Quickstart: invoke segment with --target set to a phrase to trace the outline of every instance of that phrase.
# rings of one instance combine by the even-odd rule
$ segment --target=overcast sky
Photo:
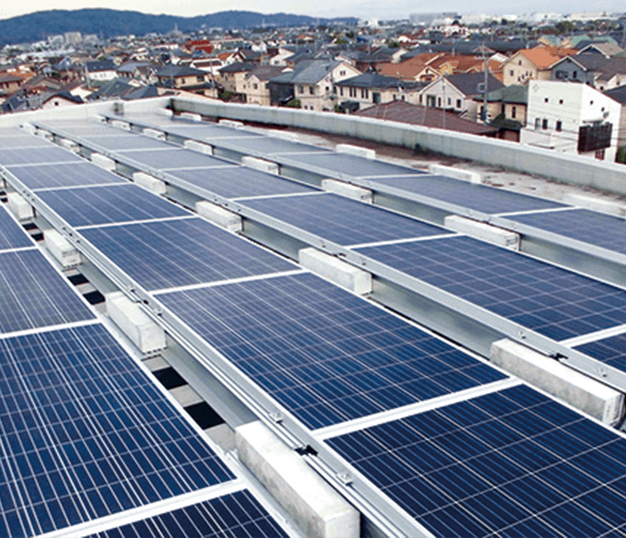
[[[320,0],[304,3],[291,0],[267,0],[261,4],[256,0],[178,0],[174,2],[168,0],[56,0],[52,2],[41,0],[24,0],[17,2],[9,0],[0,0],[0,20],[23,14],[52,9],[75,9],[101,7],[115,9],[188,16],[200,15],[229,10],[243,10],[270,13],[283,12],[323,17],[352,16],[363,18],[375,17],[380,19],[407,18],[410,13],[441,11],[457,11],[462,14],[467,13],[470,5],[472,12],[498,14],[519,13],[530,13],[535,11],[564,13],[598,11],[626,11],[626,2],[622,0],[528,0],[521,2],[517,0],[501,0],[495,4],[492,0],[476,0],[470,4],[465,0],[445,0],[441,2],[418,0],[398,0],[387,3],[377,0],[346,0],[340,3],[333,0]]]

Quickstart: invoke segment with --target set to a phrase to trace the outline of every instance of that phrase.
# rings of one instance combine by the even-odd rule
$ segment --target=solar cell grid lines
[[[0,252],[0,333],[8,333],[43,327],[94,319],[93,314],[79,296],[37,249],[12,252]]]
[[[85,136],[85,139],[106,149],[114,151],[124,151],[140,149],[172,149],[174,146],[163,141],[136,134],[125,133],[122,131],[112,128],[110,128],[111,133],[107,135]]]
[[[47,146],[50,147],[51,143],[43,138],[30,135],[16,129],[13,134],[0,134],[0,148],[27,148]]]
[[[26,248],[35,246],[33,242],[22,227],[13,219],[5,208],[0,204],[0,252],[4,250],[19,248]]]
[[[248,491],[245,490],[147,519],[94,535],[89,538],[145,538],[149,536],[157,536],[165,538],[179,538],[183,536],[190,538],[287,538],[287,534]]]
[[[358,252],[421,280],[558,341],[616,326],[626,323],[626,291],[590,278],[516,252],[510,251],[467,237],[449,237],[430,241],[406,243],[359,249]]]
[[[101,325],[92,325],[0,340],[0,407],[4,470],[0,479],[3,506],[0,521],[0,535],[13,538],[38,535],[228,481],[234,476],[219,459],[198,433],[166,399],[149,378]]]
[[[242,204],[312,233],[318,236],[345,246],[416,237],[425,237],[451,233],[443,228],[401,215],[388,210],[332,194],[323,194],[318,196],[293,196],[286,198],[266,198],[257,200],[241,201]]]
[[[142,188],[132,184],[100,186],[41,191],[37,194],[49,207],[72,226],[76,227],[142,220],[177,217],[191,215],[188,211]]]
[[[478,536],[623,536],[626,519],[626,441],[623,436],[590,420],[526,386],[522,385],[328,440],[327,443],[419,522],[437,536],[457,537]]]
[[[161,302],[308,427],[315,429],[362,417],[503,379],[504,374],[360,298],[338,288],[311,274],[300,274],[158,295]]]
[[[329,149],[280,138],[268,136],[259,137],[235,138],[221,141],[216,139],[216,145],[219,147],[228,147],[243,152],[251,152],[263,155],[274,155],[309,152],[314,153],[328,153],[332,150]]]
[[[297,269],[295,265],[278,256],[198,218],[193,218],[90,229],[83,230],[81,234],[131,277],[146,289],[153,290],[245,277]]]
[[[27,187],[34,190],[48,188],[106,184],[127,183],[125,179],[88,162],[77,162],[62,164],[50,164],[39,166],[11,166],[7,167],[10,172]]]
[[[622,334],[575,347],[575,349],[584,353],[603,363],[626,372],[626,334]]]
[[[276,195],[315,192],[316,188],[308,186],[271,174],[238,165],[215,167],[203,169],[175,170],[168,172],[173,176],[227,198]]]
[[[49,145],[45,147],[25,148],[5,148],[0,146],[0,164],[6,166],[23,164],[21,165],[29,165],[56,163],[71,162],[81,162],[80,158],[70,151],[53,145]]]
[[[611,250],[624,254],[626,253],[626,221],[622,218],[608,215],[584,209],[574,209],[569,211],[563,211],[547,212],[535,214],[511,216],[506,218],[519,223],[528,225]]]
[[[216,167],[232,164],[231,162],[187,149],[179,149],[169,146],[172,149],[148,150],[130,150],[122,152],[121,155],[148,166],[154,169],[163,170],[169,170],[205,167],[205,168]]]
[[[416,176],[407,176],[376,178],[370,178],[373,190],[377,191],[377,184],[382,188],[389,187],[424,196],[486,213],[493,214],[520,211],[538,210],[563,207],[562,204],[543,199],[484,185],[479,185],[443,176],[435,176],[423,174]]]

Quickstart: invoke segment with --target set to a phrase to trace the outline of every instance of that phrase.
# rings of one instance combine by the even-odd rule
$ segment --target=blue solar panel
[[[43,166],[11,166],[6,168],[27,187],[34,190],[45,188],[66,187],[88,185],[123,183],[128,183],[123,178],[88,162],[78,162],[67,164],[51,164]]]
[[[298,196],[275,198],[267,198],[241,202],[245,205],[333,242],[346,246],[400,239],[433,236],[451,233],[443,228],[395,213],[391,211],[331,194],[321,194],[313,196]]]
[[[10,249],[17,248],[34,247],[34,244],[25,231],[9,214],[4,208],[4,207],[0,205],[0,251]]]
[[[83,226],[174,217],[190,215],[187,211],[172,203],[135,185],[130,184],[40,191],[37,195],[55,212],[72,226]]]
[[[142,149],[173,149],[172,145],[165,142],[144,136],[124,132],[110,127],[108,134],[84,136],[86,139],[95,144],[108,150],[115,151],[120,151]]]
[[[37,250],[26,250],[14,252],[0,252],[0,333],[5,333],[79,321],[95,318],[88,307],[60,274],[56,272],[42,254]]]
[[[92,538],[143,538],[157,536],[164,538],[279,538],[288,536],[285,532],[250,493],[245,490],[200,503],[94,535]]]
[[[257,154],[262,156],[267,155],[274,155],[309,152],[318,153],[331,153],[329,149],[270,136],[260,136],[251,138],[240,138],[230,139],[223,141],[217,140],[215,146],[231,148],[243,153]]]
[[[84,236],[125,272],[145,288],[152,290],[238,278],[296,269],[295,265],[280,257],[200,219],[195,218],[88,229],[82,232]]]
[[[562,204],[485,185],[479,185],[443,176],[420,175],[418,176],[404,176],[384,178],[372,178],[373,188],[376,192],[376,183],[380,183],[381,187],[389,187],[432,198],[482,212],[491,214],[546,209],[564,207]]]
[[[311,274],[301,274],[159,295],[159,300],[310,428],[318,428],[417,402],[505,378],[498,371],[358,297],[338,288]]]
[[[0,164],[6,166],[24,164],[35,164],[69,162],[75,161],[80,162],[80,158],[70,151],[53,145],[46,146],[48,147],[24,148],[4,148],[0,147]]]
[[[599,536],[626,523],[626,438],[590,420],[525,386],[519,386],[336,438],[326,442],[420,523],[437,536],[456,537],[481,536]]]
[[[154,117],[149,117],[143,114],[136,119],[140,123],[148,122],[154,125],[158,124],[163,129],[179,136],[197,139],[204,139],[208,140],[224,138],[262,137],[263,135],[244,129],[229,127],[222,125],[207,123],[198,123],[182,120],[175,118],[171,120]]]
[[[622,334],[582,345],[574,348],[608,365],[620,370],[626,371],[626,334]]]
[[[416,242],[360,249],[359,252],[502,316],[556,340],[563,340],[626,323],[626,291],[515,252],[507,250],[466,237],[451,237],[432,241]]]
[[[202,169],[178,170],[170,171],[171,175],[182,179],[192,184],[208,190],[216,194],[229,198],[274,195],[310,192],[315,192],[317,189],[271,174],[241,166],[225,166]]]
[[[216,167],[232,164],[231,162],[187,149],[178,149],[168,146],[173,149],[149,150],[134,150],[121,153],[124,157],[132,159],[137,162],[151,167],[155,169],[164,170],[203,167],[207,168]]]
[[[76,120],[63,120],[59,121],[47,121],[46,124],[63,131],[69,134],[73,134],[81,137],[90,136],[106,135],[117,132],[121,134],[125,134],[125,132],[121,130],[117,131],[112,131],[112,127],[102,123],[98,123],[88,120],[84,121]]]
[[[615,217],[584,209],[575,209],[568,211],[559,211],[506,217],[512,220],[581,241],[622,253],[626,253],[626,222],[623,218]]]
[[[0,147],[5,148],[21,148],[41,146],[51,146],[50,142],[40,137],[24,133],[25,132],[18,129],[14,129],[7,132],[3,130],[0,134]]]
[[[202,438],[157,389],[154,383],[124,351],[101,325],[82,327],[0,340],[0,427],[3,451],[0,479],[0,497],[2,501],[0,536],[20,537],[38,535],[200,489],[232,479],[233,475],[217,457]]]

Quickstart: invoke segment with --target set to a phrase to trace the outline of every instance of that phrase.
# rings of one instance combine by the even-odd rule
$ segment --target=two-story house
[[[550,80],[552,75],[552,66],[560,59],[569,54],[574,54],[578,51],[571,49],[558,49],[555,47],[538,47],[530,49],[523,49],[514,54],[511,58],[502,65],[503,81],[504,85],[520,84],[524,84],[531,80]]]
[[[406,101],[413,104],[418,104],[421,89],[424,87],[424,83],[410,82],[382,75],[373,70],[369,70],[365,73],[335,83],[335,91],[339,105],[352,111],[363,109],[373,105],[398,100]]]
[[[608,90],[626,84],[626,57],[611,57],[607,58],[600,54],[585,53],[572,56],[568,56],[556,62],[552,67],[552,74],[551,79],[557,81],[572,81],[588,84],[602,91]]]

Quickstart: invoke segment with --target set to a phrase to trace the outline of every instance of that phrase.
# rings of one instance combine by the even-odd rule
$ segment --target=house
[[[578,51],[570,49],[559,49],[555,47],[538,47],[530,49],[523,49],[514,54],[511,58],[502,65],[503,77],[503,85],[522,84],[528,83],[529,80],[550,80],[552,75],[552,66],[560,59],[570,54],[574,54]]]
[[[487,103],[487,110],[486,117],[489,121],[489,125],[498,129],[498,138],[516,141],[520,141],[520,131],[526,124],[526,116],[528,100],[528,85],[512,85],[510,86],[504,86],[483,96],[475,96],[473,100],[477,102],[477,106],[480,112],[486,101]]]
[[[560,152],[583,155],[610,162],[615,160],[617,147],[618,127],[620,120],[621,105],[617,101],[586,84],[555,81],[534,81],[529,85],[526,127],[522,129],[520,139],[522,143],[553,149]]]
[[[369,70],[365,73],[335,83],[335,92],[339,106],[351,110],[357,110],[366,108],[376,104],[385,103],[396,100],[406,101],[415,104],[419,103],[420,90],[424,87],[424,83],[409,82],[382,75],[373,70]]]
[[[620,119],[618,129],[618,135],[617,144],[618,148],[626,148],[626,85],[615,88],[605,92],[605,95],[618,102],[621,106]],[[626,151],[625,149],[621,151]]]
[[[157,70],[155,73],[159,85],[166,88],[179,89],[187,88],[203,84],[207,79],[207,74],[203,71],[186,66],[167,65]]]
[[[421,103],[432,108],[442,108],[459,113],[464,113],[467,118],[476,121],[478,114],[479,108],[473,97],[478,94],[485,93],[502,88],[503,84],[492,75],[488,73],[485,85],[485,73],[463,73],[444,77],[431,83],[421,91]]]
[[[246,97],[246,103],[259,105],[270,106],[271,100],[269,83],[272,78],[281,74],[284,68],[279,66],[259,66],[244,74],[243,92]]]
[[[117,65],[111,60],[106,60],[102,61],[87,61],[84,66],[85,76],[90,82],[96,83],[107,82],[117,78]]]
[[[579,54],[597,54],[606,58],[617,57],[623,57],[626,55],[626,51],[616,43],[612,42],[592,42],[579,49]]]
[[[23,82],[23,78],[11,73],[0,73],[0,95],[9,95],[14,93],[19,89]]]
[[[393,77],[408,81],[429,83],[441,77],[441,73],[436,67],[432,65],[435,60],[443,56],[443,53],[420,53],[420,54],[398,63],[388,63],[380,65],[377,70],[381,75]]]
[[[127,62],[117,68],[117,73],[119,77],[139,80],[145,82],[152,81],[155,68],[150,62]]]
[[[626,84],[626,57],[613,57],[607,58],[600,54],[586,54],[570,55],[556,62],[552,67],[552,73],[551,80],[560,81],[568,81],[581,82],[592,86],[602,91],[608,90]]]
[[[242,99],[245,100],[244,93],[245,95],[246,75],[257,67],[259,66],[251,62],[235,62],[235,63],[225,66],[219,70],[217,78],[218,81],[225,91],[242,96]]]

